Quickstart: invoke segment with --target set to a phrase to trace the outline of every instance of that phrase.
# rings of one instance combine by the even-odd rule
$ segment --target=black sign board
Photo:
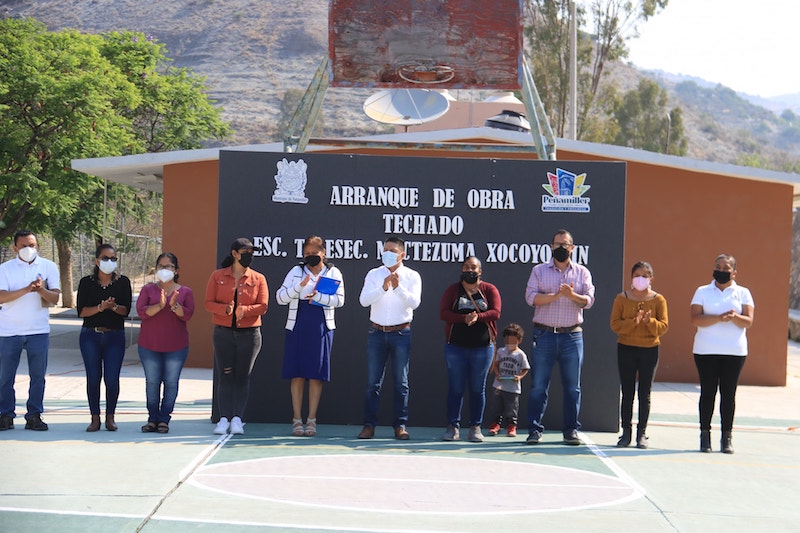
[[[275,294],[286,274],[301,258],[301,243],[308,235],[318,235],[327,240],[327,256],[344,274],[346,305],[337,310],[330,383],[324,385],[318,422],[361,425],[366,377],[366,342],[370,312],[357,301],[367,271],[379,265],[383,241],[394,234],[406,240],[407,265],[420,273],[423,281],[422,303],[414,314],[410,371],[409,425],[445,426],[447,378],[444,360],[444,325],[439,319],[439,303],[445,287],[458,281],[462,260],[473,254],[483,262],[483,279],[497,286],[504,302],[498,328],[515,321],[531,332],[533,311],[523,297],[532,266],[550,260],[553,232],[563,227],[573,233],[576,248],[572,259],[590,268],[596,288],[596,304],[585,312],[581,420],[586,430],[615,431],[618,427],[619,389],[616,366],[616,338],[609,328],[609,315],[614,296],[621,290],[626,267],[622,264],[624,235],[625,163],[404,157],[223,151],[220,155],[218,257],[227,256],[229,244],[237,237],[248,237],[260,248],[251,267],[267,276],[271,302],[262,327],[264,345],[253,370],[251,394],[245,418],[251,422],[291,422],[289,383],[280,378],[287,308],[275,303]],[[545,424],[550,429],[561,429],[561,397],[558,373],[554,372]],[[381,424],[391,424],[392,383],[388,368],[381,401]],[[525,379],[520,406],[520,426],[526,427],[529,378]],[[520,346],[530,356],[530,336]]]

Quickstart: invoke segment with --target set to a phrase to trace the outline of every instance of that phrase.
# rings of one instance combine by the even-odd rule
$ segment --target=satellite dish
[[[406,126],[422,124],[443,116],[449,109],[449,100],[438,91],[425,89],[388,89],[379,92],[371,96],[364,102],[363,107],[365,114],[370,118],[381,123]]]

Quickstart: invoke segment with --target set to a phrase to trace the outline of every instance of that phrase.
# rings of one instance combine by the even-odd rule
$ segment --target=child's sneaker
[[[498,423],[494,423],[492,424],[491,424],[488,430],[488,435],[491,436],[496,436],[500,431],[500,426]]]
[[[517,435],[517,429],[516,425],[510,424],[507,427],[507,436],[510,437],[516,437]]]

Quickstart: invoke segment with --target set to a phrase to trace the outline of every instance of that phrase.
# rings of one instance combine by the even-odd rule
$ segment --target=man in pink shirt
[[[532,383],[528,404],[529,434],[525,444],[539,444],[545,427],[541,423],[546,407],[553,365],[558,361],[563,392],[563,423],[562,430],[564,443],[570,445],[582,444],[577,432],[581,427],[578,418],[581,397],[580,376],[583,359],[583,337],[582,332],[583,310],[593,306],[595,290],[589,269],[570,260],[575,244],[569,231],[561,229],[555,233],[552,243],[552,258],[546,263],[537,265],[533,268],[527,284],[526,299],[528,304],[535,307],[533,322],[534,327],[531,353]]]

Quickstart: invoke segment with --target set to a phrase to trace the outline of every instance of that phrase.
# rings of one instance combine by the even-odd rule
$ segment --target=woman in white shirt
[[[691,303],[691,323],[697,327],[693,350],[701,387],[699,405],[701,437],[700,442],[700,452],[711,452],[711,440],[710,433],[716,393],[718,388],[720,393],[721,439],[721,452],[732,454],[732,430],[735,407],[735,395],[740,373],[748,352],[746,329],[753,324],[754,302],[749,290],[734,281],[737,273],[735,257],[722,253],[716,259],[713,273],[714,281],[697,289]]]

